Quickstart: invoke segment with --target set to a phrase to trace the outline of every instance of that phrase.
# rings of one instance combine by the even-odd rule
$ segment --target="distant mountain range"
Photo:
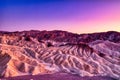
[[[15,77],[19,76],[28,75],[27,77],[30,75],[42,75],[60,73],[64,73],[73,75],[77,75],[79,76],[76,76],[81,78],[86,76],[93,77],[97,76],[102,77],[107,77],[111,80],[113,80],[109,78],[120,79],[120,32],[111,31],[98,33],[84,34],[76,34],[69,32],[56,30],[52,31],[42,31],[32,30],[30,31],[12,32],[0,31],[0,76],[1,78],[10,77]],[[108,80],[108,78],[104,79],[102,80]],[[96,80],[95,78],[92,80]],[[97,78],[101,80],[103,79]],[[85,78],[88,80],[90,79]]]
[[[0,31],[0,35],[4,35],[5,34],[10,36],[14,36],[27,37],[27,38],[30,37],[35,38],[39,40],[52,40],[62,42],[71,42],[76,43],[83,42],[87,43],[97,40],[109,40],[109,41],[117,43],[120,42],[120,32],[112,31],[98,33],[84,34],[77,34],[65,31],[56,30],[50,31],[42,31],[32,30],[30,31],[26,31],[16,32],[12,32]]]

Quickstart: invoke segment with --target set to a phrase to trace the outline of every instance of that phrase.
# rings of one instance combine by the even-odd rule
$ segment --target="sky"
[[[0,0],[0,31],[14,31],[33,30],[62,30],[71,32],[76,33],[91,33],[95,32],[114,31],[119,31],[120,33],[120,0]]]

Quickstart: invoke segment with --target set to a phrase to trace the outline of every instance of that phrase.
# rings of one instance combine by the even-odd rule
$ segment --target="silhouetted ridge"
[[[91,42],[97,40],[106,40],[117,43],[118,42],[120,42],[120,32],[110,31],[106,32],[97,33],[89,34],[82,34],[80,35],[82,39],[80,39],[80,41],[87,42]]]
[[[39,40],[37,41],[46,40],[52,40],[62,42],[78,43],[83,42],[87,43],[97,40],[108,40],[112,42],[116,42],[114,43],[120,42],[120,32],[112,31],[98,33],[84,34],[76,34],[64,31],[57,30],[51,31],[42,31],[33,30],[29,31],[15,32],[8,32],[2,31],[1,30],[0,35],[4,35],[17,36],[21,36],[26,37],[26,40],[30,41],[28,40],[28,36],[31,37],[36,38]]]

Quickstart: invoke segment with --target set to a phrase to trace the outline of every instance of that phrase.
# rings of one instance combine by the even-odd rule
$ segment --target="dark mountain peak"
[[[109,31],[106,33],[120,33],[120,32],[114,31]]]

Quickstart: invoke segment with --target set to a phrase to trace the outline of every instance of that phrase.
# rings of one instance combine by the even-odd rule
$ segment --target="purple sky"
[[[31,30],[31,29],[38,30],[64,30],[76,33],[83,33],[96,32],[107,31],[111,30],[120,31],[120,1],[118,0],[78,0],[80,1],[76,0],[1,0],[0,3],[0,30],[8,31],[12,31]]]

